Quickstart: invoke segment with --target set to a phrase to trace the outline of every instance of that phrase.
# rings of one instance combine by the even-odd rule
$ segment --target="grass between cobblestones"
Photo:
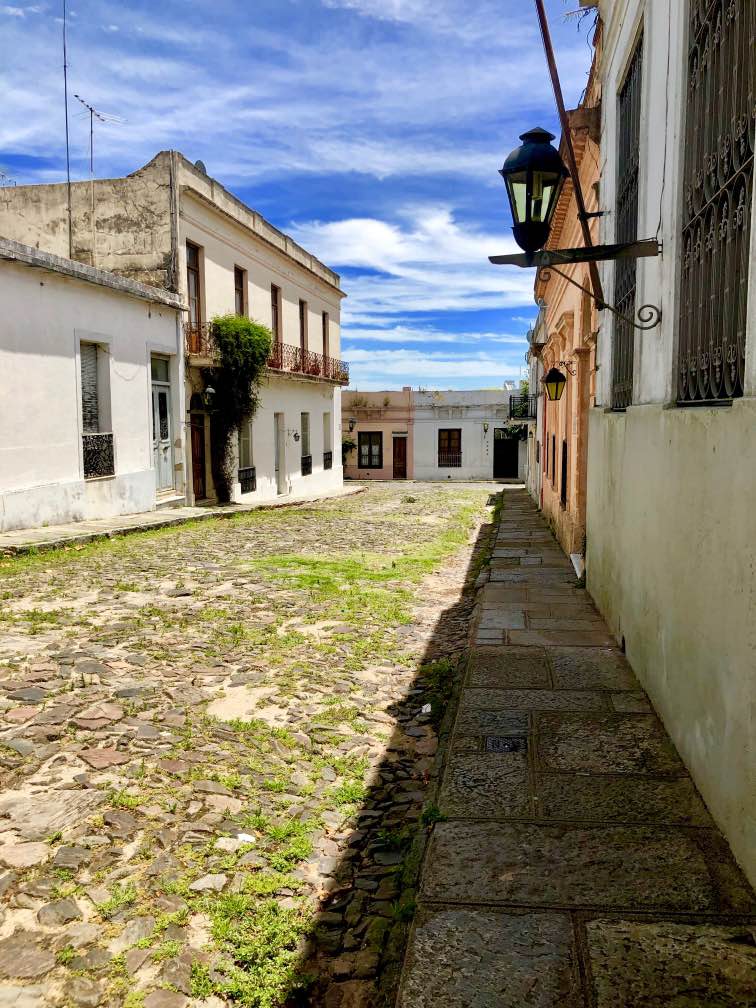
[[[29,913],[70,900],[73,924],[34,926],[30,936],[54,953],[54,964],[42,974],[45,999],[74,1008],[91,988],[105,1004],[136,1008],[156,989],[206,1001],[213,996],[245,1008],[279,1008],[296,1000],[315,1005],[329,983],[347,979],[376,985],[387,950],[413,912],[412,865],[404,862],[414,836],[434,815],[422,806],[436,735],[456,666],[454,658],[428,655],[428,642],[440,613],[454,601],[430,575],[454,565],[446,577],[460,593],[475,526],[484,518],[487,493],[481,488],[385,487],[354,497],[289,511],[257,512],[0,562],[0,772],[11,801],[0,814],[0,855],[11,867],[0,937],[29,931]],[[69,793],[81,795],[92,808],[84,817],[59,814],[53,831],[43,805]],[[13,869],[14,851],[43,837],[50,854]],[[13,808],[25,792],[37,806],[24,833],[13,829]],[[87,760],[93,748],[115,755],[106,766]]]

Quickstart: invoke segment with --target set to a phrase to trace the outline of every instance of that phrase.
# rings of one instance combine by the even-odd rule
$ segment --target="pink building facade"
[[[345,391],[342,396],[342,440],[345,478],[368,480],[412,479],[414,447],[412,389],[406,386],[401,391],[369,392]]]

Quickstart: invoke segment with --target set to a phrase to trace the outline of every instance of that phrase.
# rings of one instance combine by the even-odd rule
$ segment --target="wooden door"
[[[193,492],[195,501],[203,500],[207,497],[206,486],[205,424],[205,414],[191,414],[191,445]]]
[[[407,479],[407,438],[401,437],[393,437],[393,479]]]

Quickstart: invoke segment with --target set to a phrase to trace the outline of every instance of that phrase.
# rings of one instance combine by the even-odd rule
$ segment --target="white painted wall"
[[[751,881],[756,883],[756,469],[754,454],[756,407],[756,228],[752,228],[745,396],[728,407],[678,408],[675,404],[675,361],[681,192],[682,121],[685,75],[686,2],[601,1],[605,21],[602,117],[602,210],[615,204],[616,96],[640,26],[644,25],[644,86],[641,127],[639,236],[659,236],[665,245],[663,257],[638,261],[638,304],[653,303],[663,309],[662,327],[636,335],[633,405],[624,413],[608,413],[612,338],[611,316],[604,312],[598,346],[598,405],[590,415],[587,522],[587,586],[619,641],[624,639],[629,660],[650,695],[710,809]],[[613,214],[602,217],[602,241],[614,241]],[[605,291],[613,291],[613,269],[608,263],[602,269]]]
[[[253,460],[257,478],[256,492],[242,494],[239,482],[234,485],[233,500],[239,503],[259,503],[276,500],[278,495],[275,477],[274,444],[274,414],[284,413],[285,435],[285,465],[287,492],[295,496],[323,494],[339,489],[343,482],[340,424],[340,404],[341,390],[321,382],[300,381],[272,376],[263,388],[260,405],[252,421]],[[310,412],[310,447],[312,459],[312,474],[307,476],[301,475],[301,412]],[[323,417],[324,413],[330,413],[330,443],[333,456],[333,468],[325,471],[323,456],[325,450]],[[299,434],[300,440],[295,440],[295,434]]]
[[[179,366],[179,331],[175,309],[150,303],[94,283],[4,260],[0,262],[0,381],[0,531],[146,511],[155,507],[155,479],[152,448],[150,354],[157,352],[171,357],[172,392],[177,488],[183,493],[183,378]],[[115,476],[91,481],[83,478],[79,342],[92,341],[106,349],[112,425],[115,447]]]
[[[509,398],[515,391],[503,388],[488,390],[454,390],[439,392],[413,392],[414,453],[414,478],[418,480],[493,480],[494,430],[509,425]],[[438,467],[438,430],[448,428],[461,428],[462,465],[458,468]],[[518,476],[524,479],[527,466],[527,444],[523,440],[519,446]]]

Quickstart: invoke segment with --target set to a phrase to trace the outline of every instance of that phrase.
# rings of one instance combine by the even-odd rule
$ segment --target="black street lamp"
[[[511,152],[505,161],[500,173],[505,181],[514,224],[513,231],[516,242],[527,253],[533,253],[542,248],[548,240],[555,209],[565,181],[569,174],[558,151],[550,142],[555,139],[554,135],[540,128],[535,128],[521,135],[522,145]]]
[[[565,375],[553,366],[548,373],[543,377],[542,382],[546,390],[547,397],[550,402],[555,402],[560,400],[565,388],[567,379]]]

